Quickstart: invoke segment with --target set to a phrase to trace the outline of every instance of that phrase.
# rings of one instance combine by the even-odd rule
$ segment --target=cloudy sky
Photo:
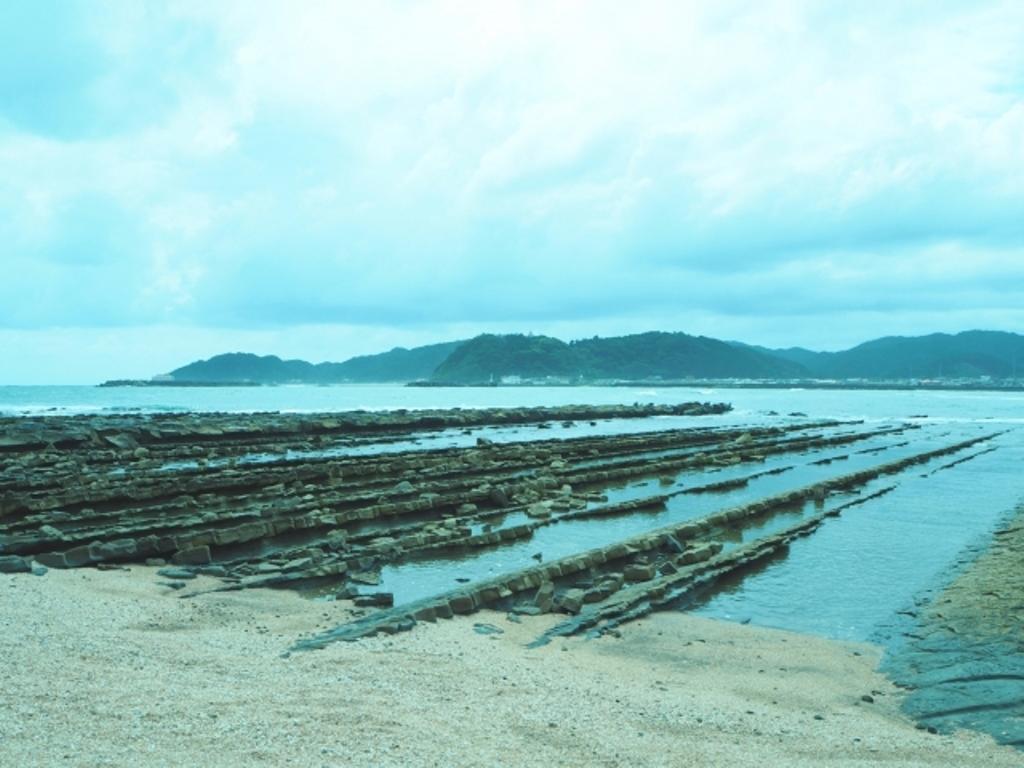
[[[284,2],[126,2],[35,0],[0,5],[0,383],[91,382],[111,377],[145,377],[218,352],[240,350],[324,360],[494,331],[549,333],[565,338],[664,329],[777,345],[838,349],[878,336],[986,327],[1024,332],[1024,2],[770,2]]]

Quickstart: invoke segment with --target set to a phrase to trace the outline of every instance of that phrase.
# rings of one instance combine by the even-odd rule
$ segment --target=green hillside
[[[380,354],[355,357],[341,363],[326,363],[314,364],[300,360],[283,360],[275,356],[260,356],[244,353],[232,353],[219,355],[204,361],[195,362],[172,371],[170,375],[175,381],[214,383],[221,382],[253,382],[263,384],[301,383],[318,384],[392,382],[405,382],[428,378],[439,364],[451,354],[462,342],[455,341],[409,349],[399,347]]]
[[[572,381],[662,379],[680,379],[692,377],[726,377],[749,378],[788,377],[807,375],[801,366],[748,348],[744,349],[717,340],[678,333],[651,332],[632,336],[587,339],[567,344],[551,337],[512,335],[507,336],[483,335],[465,343],[437,368],[432,380],[443,383],[477,383],[498,382],[504,377],[514,376],[534,380],[553,378]]]

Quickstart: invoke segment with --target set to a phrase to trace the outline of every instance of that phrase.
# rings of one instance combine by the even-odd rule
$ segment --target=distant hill
[[[560,340],[544,336],[506,335],[483,334],[464,343],[437,367],[430,379],[442,383],[484,383],[500,381],[501,377],[512,376],[534,379],[553,377],[570,378],[578,376],[578,367],[574,362],[571,346]]]
[[[905,379],[910,378],[920,379],[977,378],[983,377],[1002,378],[1024,376],[1024,336],[1012,333],[991,331],[969,331],[953,335],[938,333],[920,337],[887,337],[867,342],[845,351],[832,353],[810,353],[801,349],[796,358],[816,377],[823,378]],[[793,350],[775,352],[792,354]]]
[[[384,353],[354,357],[340,363],[325,363],[318,366],[322,374],[335,381],[368,382],[404,382],[429,378],[437,367],[457,349],[464,341],[454,341],[423,346],[410,349],[398,347]]]
[[[596,338],[574,342],[573,347],[582,375],[588,378],[615,379],[645,379],[650,378],[677,379],[695,377],[720,378],[790,378],[806,375],[806,371],[798,364],[749,348],[741,349],[722,341],[702,336],[693,336],[681,333],[649,332],[641,334],[608,338]]]
[[[863,379],[868,380],[1024,378],[1024,335],[994,331],[970,331],[954,335],[939,334],[917,337],[885,337],[839,352],[818,352],[797,347],[773,349],[679,333],[652,332],[619,337],[582,339],[568,343],[548,336],[484,334],[468,341],[457,341],[352,358],[342,363],[314,363],[241,353],[223,354],[182,367],[169,374],[173,382],[212,383],[245,382],[263,384],[304,383],[320,384],[425,381],[438,384],[500,383],[502,379],[567,381],[722,379]]]
[[[679,333],[650,332],[631,336],[580,340],[568,344],[552,337],[515,335],[499,336],[486,334],[467,341],[437,368],[432,379],[442,383],[485,383],[513,376],[528,379],[600,380],[679,379],[694,377],[723,378],[789,378],[807,375],[800,365],[748,348],[737,347],[718,340]]]
[[[172,371],[169,375],[173,381],[213,383],[224,382],[250,382],[266,384],[302,383],[325,384],[343,383],[404,382],[428,378],[437,366],[463,342],[455,341],[409,349],[399,347],[380,354],[355,357],[340,363],[327,363],[314,364],[300,360],[283,360],[276,356],[261,356],[245,353],[231,353],[218,355],[207,360],[195,362]]]

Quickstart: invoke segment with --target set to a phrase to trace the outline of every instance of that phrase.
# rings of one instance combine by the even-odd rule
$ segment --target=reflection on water
[[[889,642],[899,629],[899,612],[912,604],[915,597],[940,583],[956,562],[960,552],[991,532],[1002,516],[1024,497],[1019,468],[1024,460],[1024,443],[1019,430],[995,439],[998,450],[924,478],[925,469],[916,467],[898,476],[899,483],[893,492],[828,520],[813,536],[793,541],[787,557],[726,586],[695,611],[700,614],[843,639]],[[948,458],[935,463],[949,463]]]
[[[725,587],[697,609],[701,614],[803,631],[839,638],[864,640],[886,636],[897,614],[921,590],[934,584],[969,542],[988,531],[1021,493],[1014,469],[1024,457],[1019,431],[996,438],[996,450],[951,468],[923,477],[962,455],[941,457],[892,476],[882,476],[851,492],[831,493],[825,503],[830,509],[895,485],[893,492],[845,510],[840,517],[830,518],[811,536],[794,541],[787,556]],[[874,437],[854,445],[876,452],[856,453],[833,447],[771,457],[763,465],[727,467],[716,472],[681,472],[668,492],[758,473],[773,467],[791,467],[788,472],[755,476],[744,486],[719,493],[679,493],[662,508],[611,517],[569,520],[538,529],[532,537],[493,549],[448,553],[384,568],[380,589],[394,593],[399,605],[535,564],[609,544],[663,526],[701,517],[717,511],[978,436],[980,425],[968,423],[915,430],[912,443],[899,434]],[[726,550],[782,530],[819,510],[812,502],[793,504],[722,538]],[[654,477],[608,489],[609,502],[614,503],[665,493],[667,488]],[[826,463],[821,459],[842,456],[842,461]],[[980,495],[979,487],[996,489]]]

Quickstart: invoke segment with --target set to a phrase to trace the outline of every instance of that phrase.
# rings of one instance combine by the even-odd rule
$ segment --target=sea
[[[728,402],[734,406],[730,421],[761,421],[766,414],[801,412],[809,416],[879,420],[917,418],[1024,423],[1024,392],[904,390],[861,390],[602,387],[410,387],[384,384],[319,386],[299,385],[256,387],[124,387],[70,386],[0,386],[0,415],[8,416],[188,412],[283,412],[294,413],[366,410],[559,406],[572,404],[675,403],[695,401]]]

